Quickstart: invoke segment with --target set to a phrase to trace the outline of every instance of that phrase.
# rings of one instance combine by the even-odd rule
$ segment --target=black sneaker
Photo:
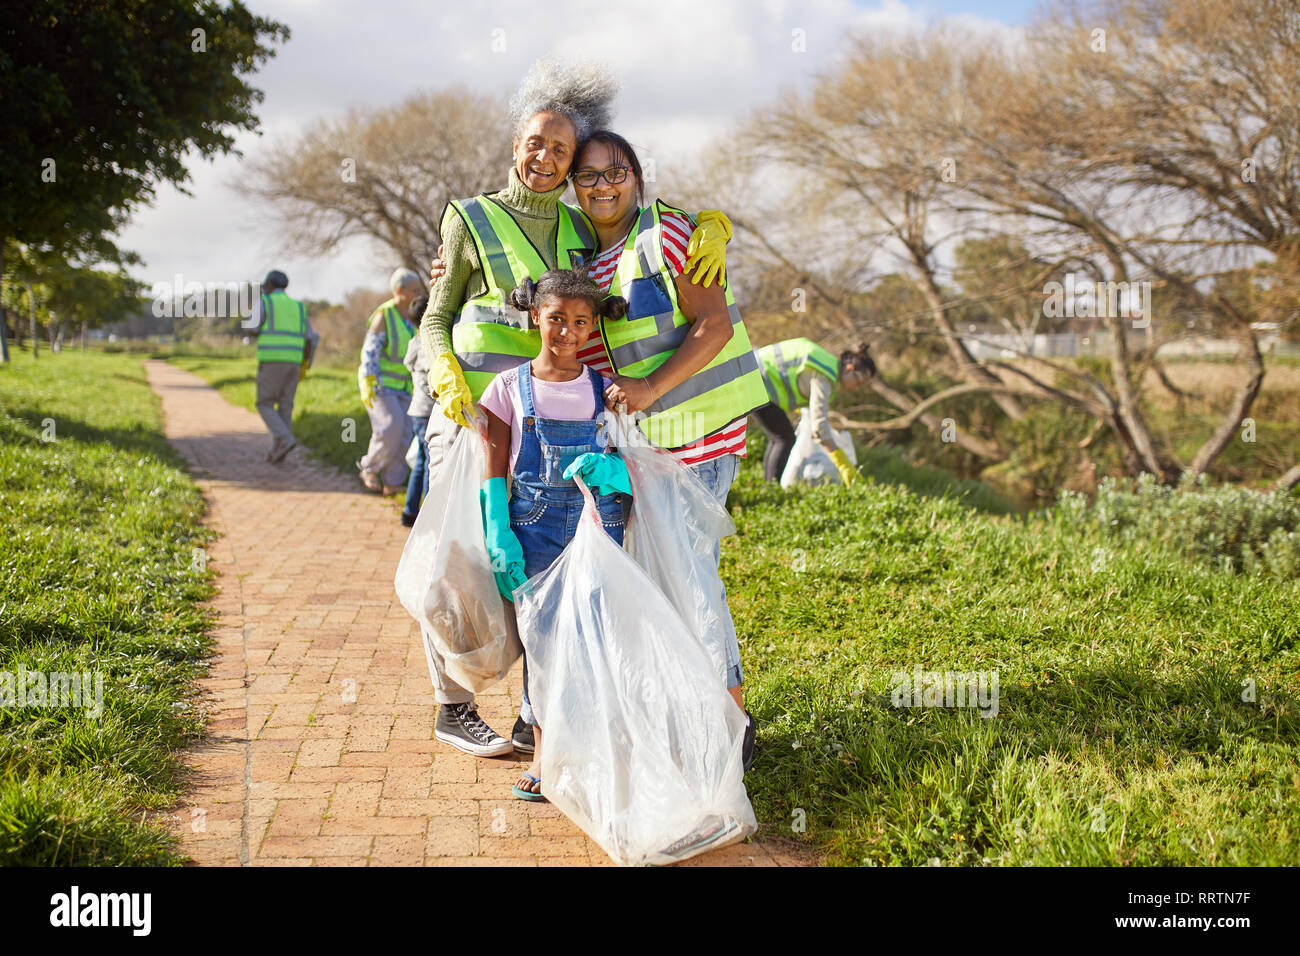
[[[753,716],[746,710],[747,723],[744,734],[742,749],[742,770],[747,773],[753,763],[754,758],[755,736],[756,727]]]
[[[296,440],[291,440],[290,442],[281,445],[271,453],[268,460],[273,463],[281,463],[286,457],[298,444]]]
[[[415,514],[408,514],[407,512],[403,511],[400,518],[402,526],[407,527],[413,527],[417,517]]]
[[[435,738],[440,741],[472,755],[483,757],[497,756],[511,752],[512,744],[497,734],[479,717],[475,705],[471,702],[460,704],[445,704],[440,706],[435,728]]]
[[[517,717],[512,730],[512,742],[514,750],[521,753],[530,754],[535,753],[535,743],[533,727],[523,721],[521,717]]]

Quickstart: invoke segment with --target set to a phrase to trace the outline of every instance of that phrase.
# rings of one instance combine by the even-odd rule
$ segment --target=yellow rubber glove
[[[362,403],[369,410],[374,408],[375,394],[378,385],[378,380],[376,376],[372,375],[366,375],[358,373],[358,381]]]
[[[298,381],[301,382],[305,377],[307,373],[310,360],[305,358],[300,365],[300,370],[298,376]]]
[[[466,382],[458,360],[453,352],[445,352],[437,357],[432,364],[428,376],[430,389],[435,393],[443,413],[460,427],[469,427],[469,415],[473,413],[474,405],[471,390]]]
[[[726,283],[726,246],[732,236],[732,227],[729,219],[721,210],[702,210],[697,217],[697,227],[691,236],[688,245],[687,273],[695,272],[691,281],[704,287],[710,287],[715,277],[721,286]]]
[[[861,474],[849,460],[845,452],[841,449],[836,449],[830,456],[838,471],[843,484],[848,487],[863,480]]]

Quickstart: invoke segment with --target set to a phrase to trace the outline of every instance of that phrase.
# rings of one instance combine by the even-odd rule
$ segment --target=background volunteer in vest
[[[578,200],[596,230],[599,246],[589,272],[601,289],[629,300],[627,315],[619,320],[602,319],[577,359],[613,381],[605,393],[610,408],[640,414],[640,429],[657,445],[667,448],[702,480],[724,507],[745,448],[746,416],[769,401],[745,326],[726,283],[725,260],[716,269],[702,268],[689,278],[687,254],[711,229],[721,229],[720,246],[730,237],[730,224],[724,216],[696,227],[684,212],[660,202],[645,206],[641,166],[633,148],[624,138],[606,130],[592,134],[571,174]],[[727,612],[720,637],[726,657],[728,689],[743,709],[743,674],[735,625]],[[751,763],[754,737],[753,719],[748,714],[744,763]],[[715,544],[715,562],[721,555]]]
[[[282,461],[297,444],[292,431],[292,415],[296,389],[310,358],[313,333],[308,319],[305,305],[284,292],[288,284],[288,277],[280,270],[272,270],[265,277],[257,307],[256,324],[248,332],[257,339],[256,408],[274,439],[266,460],[275,463]]]
[[[475,401],[497,372],[516,367],[539,353],[540,337],[523,315],[509,306],[505,296],[526,278],[539,279],[548,269],[574,267],[595,247],[588,226],[559,208],[558,199],[566,188],[566,176],[582,137],[607,120],[616,83],[601,70],[540,60],[529,72],[509,104],[514,158],[504,190],[451,203],[444,212],[440,230],[446,271],[431,287],[429,304],[419,330],[429,367],[429,385],[437,400],[426,433],[430,473],[438,467],[454,441],[456,428],[466,426]],[[432,657],[435,698],[439,704],[435,738],[471,754],[488,757],[516,750],[532,752],[531,728],[517,719],[513,744],[492,730],[478,715],[472,693],[450,680],[436,656]]]
[[[408,410],[412,395],[412,379],[403,359],[415,331],[406,314],[423,291],[420,276],[408,269],[397,269],[389,280],[394,296],[377,307],[369,322],[358,372],[359,389],[371,423],[371,439],[367,453],[357,464],[363,482],[370,490],[381,490],[386,495],[402,490],[408,473],[405,457],[411,438]]]
[[[437,466],[478,398],[496,374],[537,356],[541,344],[536,330],[516,328],[523,317],[509,308],[506,299],[512,288],[553,268],[578,268],[589,261],[598,244],[582,211],[559,203],[571,163],[589,132],[606,122],[615,84],[600,71],[541,61],[533,66],[510,104],[515,160],[506,190],[487,196],[451,203],[443,218],[441,259],[433,263],[431,301],[420,330],[425,349],[432,357],[429,379],[442,413],[432,414],[427,434],[430,471]],[[498,738],[472,710],[456,711],[457,701],[471,707],[472,697],[441,674],[435,676],[435,692],[440,704],[438,738],[483,757],[499,752]],[[725,256],[726,235],[716,226],[693,241],[691,266],[708,273]],[[526,754],[532,751],[532,729],[521,719],[516,720],[508,746]],[[454,739],[453,720],[464,729],[461,743]]]
[[[811,420],[812,436],[829,454],[846,486],[861,480],[861,475],[835,443],[829,420],[830,401],[838,382],[851,388],[875,374],[875,366],[868,353],[868,346],[862,343],[857,350],[845,350],[838,361],[826,350],[808,338],[797,338],[773,344],[756,350],[771,402],[754,413],[769,440],[764,457],[764,478],[770,481],[780,481],[795,442],[795,431],[788,416],[796,409],[806,408]]]
[[[428,380],[428,370],[418,336],[412,335],[403,361],[412,377],[412,398],[407,411],[417,448],[417,459],[408,479],[406,501],[400,522],[407,527],[413,526],[424,496],[428,492],[427,443],[425,436],[430,416],[434,409],[434,403],[429,393]],[[427,306],[428,297],[423,295],[415,300],[408,314],[413,324],[419,322]]]

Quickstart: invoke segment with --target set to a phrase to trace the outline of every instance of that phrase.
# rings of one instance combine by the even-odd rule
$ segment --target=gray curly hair
[[[610,105],[618,89],[618,83],[605,67],[594,64],[566,63],[558,59],[551,58],[535,61],[510,101],[509,110],[512,137],[518,141],[526,122],[539,112],[553,112],[569,119],[575,126],[579,148],[592,131],[609,126],[612,118]]]

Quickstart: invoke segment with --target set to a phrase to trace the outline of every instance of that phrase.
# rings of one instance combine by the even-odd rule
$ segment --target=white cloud
[[[606,63],[623,81],[614,126],[668,169],[762,103],[828,69],[853,31],[914,30],[926,22],[915,9],[895,0],[868,9],[844,0],[658,0],[636,5],[606,0],[566,0],[559,4],[527,5],[516,0],[421,2],[414,0],[259,0],[255,11],[290,25],[292,38],[252,81],[267,94],[259,111],[265,136],[240,136],[244,156],[191,164],[193,199],[164,188],[153,208],[141,211],[121,237],[122,245],[143,254],[147,267],[140,271],[147,284],[179,272],[198,282],[261,277],[272,265],[285,270],[299,296],[336,299],[361,284],[381,288],[394,264],[358,242],[325,261],[289,256],[270,219],[236,189],[244,162],[280,145],[313,121],[357,107],[364,109],[396,103],[418,89],[464,84],[478,91],[507,95],[535,58],[546,55],[592,56]],[[660,190],[671,196],[671,185],[660,173]],[[796,31],[802,31],[803,52],[796,52]]]

